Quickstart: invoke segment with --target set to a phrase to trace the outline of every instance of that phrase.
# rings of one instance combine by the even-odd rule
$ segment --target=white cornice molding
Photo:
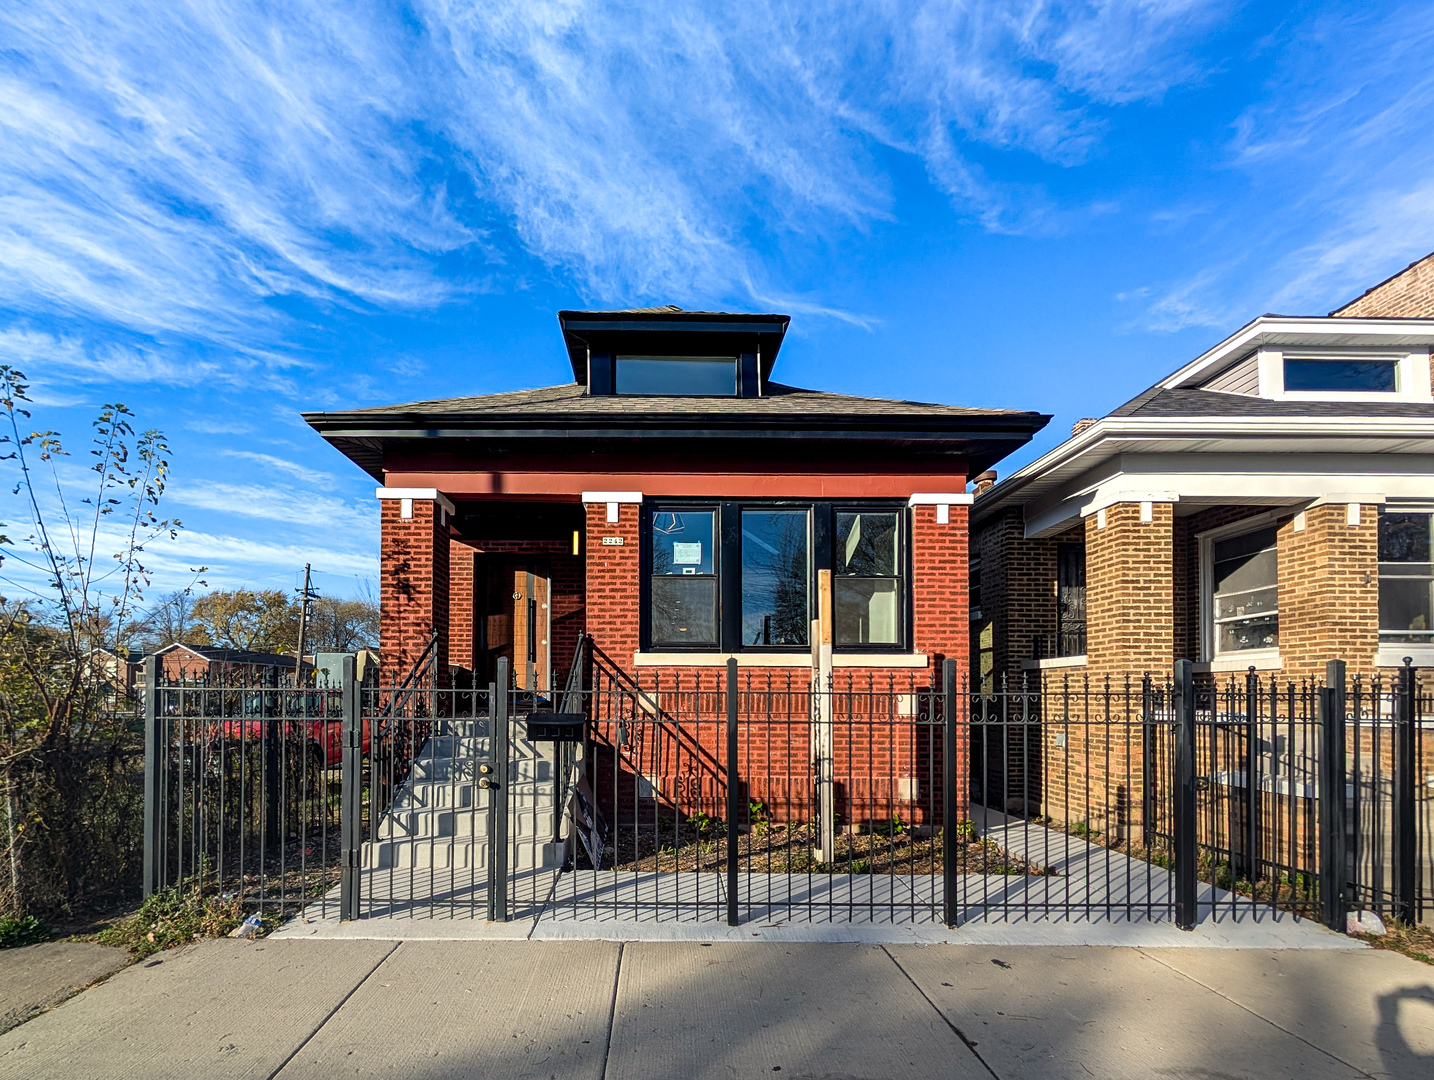
[[[435,501],[449,515],[453,515],[456,511],[454,504],[445,496],[435,488],[401,488],[381,487],[376,490],[376,497],[381,500],[428,500]]]
[[[613,503],[626,504],[640,504],[643,500],[643,493],[639,491],[582,491],[580,500],[585,504]]]
[[[970,505],[975,497],[970,493],[914,493],[909,497],[908,505],[913,507],[920,505]]]

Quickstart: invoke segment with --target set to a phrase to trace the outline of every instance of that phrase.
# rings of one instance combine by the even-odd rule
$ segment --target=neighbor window
[[[833,569],[834,640],[835,645],[895,645],[899,640],[899,614],[901,603],[898,532],[900,516],[896,513],[880,513],[837,511],[836,518]]]
[[[1285,358],[1283,362],[1285,391],[1373,392],[1394,393],[1397,389],[1397,359],[1319,359]]]
[[[711,510],[656,513],[651,520],[650,613],[649,627],[652,643],[666,647],[708,647],[717,645],[717,555],[714,543],[716,513]]]
[[[698,357],[628,356],[618,355],[615,364],[615,392],[621,395],[685,396],[736,396],[738,392],[737,379],[737,359],[733,357]]]
[[[1431,531],[1434,527],[1434,516],[1426,512],[1380,512],[1378,528],[1379,616],[1379,640],[1384,645],[1434,645],[1434,546],[1431,542]]]
[[[833,506],[828,503],[790,505],[726,502],[709,507],[655,506],[646,513],[647,597],[643,647],[763,651],[810,649],[818,570],[829,567],[832,574],[833,646],[842,651],[903,648],[908,636],[904,534],[905,509]]]
[[[1214,654],[1218,656],[1256,649],[1272,649],[1278,647],[1278,606],[1276,528],[1269,528],[1212,541],[1210,552]]]

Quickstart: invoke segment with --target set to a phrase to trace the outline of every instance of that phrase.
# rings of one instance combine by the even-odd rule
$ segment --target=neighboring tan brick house
[[[499,658],[509,659],[519,689],[543,695],[561,688],[582,632],[631,677],[646,680],[704,669],[711,678],[733,656],[745,671],[799,681],[812,674],[820,618],[818,585],[831,575],[831,664],[849,675],[898,676],[928,687],[940,661],[967,657],[967,479],[1025,443],[1049,418],[1037,414],[848,396],[795,388],[771,380],[789,320],[784,315],[693,312],[670,308],[558,314],[575,381],[551,388],[307,415],[310,425],[381,484],[381,648],[383,668],[402,675],[436,633],[443,679],[482,686],[494,678]]]
[[[1167,674],[1181,657],[1212,673],[1258,670],[1296,676],[1321,674],[1328,659],[1345,659],[1352,674],[1393,667],[1410,655],[1418,666],[1434,664],[1434,567],[1430,533],[1434,512],[1434,404],[1430,388],[1430,351],[1434,344],[1434,254],[1326,317],[1262,316],[1103,418],[1078,422],[1071,438],[997,484],[982,483],[972,510],[973,559],[972,664],[987,689],[1004,673],[1053,668],[1101,678]]]

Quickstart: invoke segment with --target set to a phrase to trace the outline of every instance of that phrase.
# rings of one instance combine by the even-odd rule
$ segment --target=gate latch
[[[499,788],[499,783],[490,777],[493,772],[493,768],[490,764],[484,763],[479,765],[478,771],[481,775],[477,785],[480,789],[495,790]]]

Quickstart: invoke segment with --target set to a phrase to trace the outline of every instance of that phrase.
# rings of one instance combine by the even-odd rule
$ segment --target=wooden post
[[[816,699],[814,713],[816,723],[813,742],[819,813],[819,847],[817,853],[818,862],[831,864],[835,858],[835,810],[833,706],[833,618],[832,571],[828,569],[818,570],[818,616],[814,647],[816,666],[814,685]]]

